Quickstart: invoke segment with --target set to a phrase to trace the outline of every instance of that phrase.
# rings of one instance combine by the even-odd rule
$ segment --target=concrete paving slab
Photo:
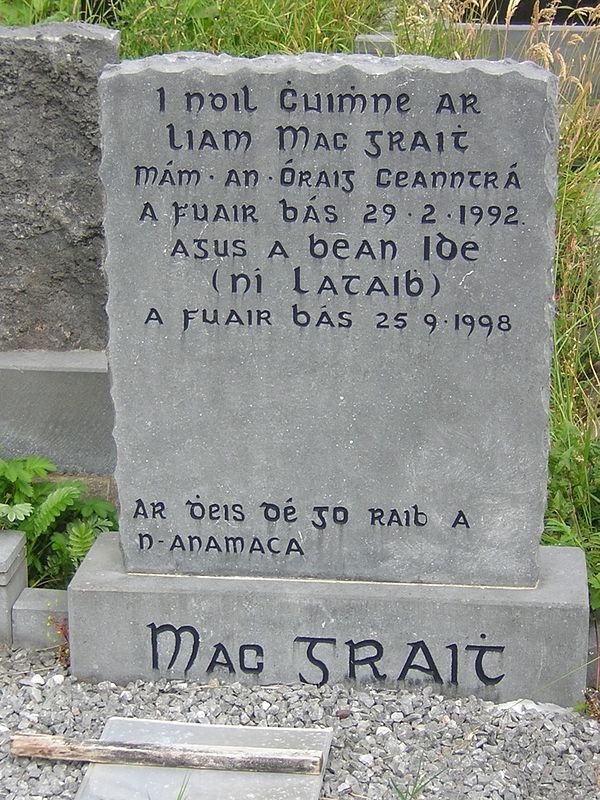
[[[258,800],[263,797],[272,800],[318,800],[323,774],[332,738],[332,729],[298,729],[205,725],[112,717],[107,721],[101,739],[105,741],[139,743],[242,746],[321,750],[323,754],[323,769],[321,775],[258,773],[92,764],[88,769],[75,800],[175,800],[185,785],[185,798],[201,798],[205,800]]]

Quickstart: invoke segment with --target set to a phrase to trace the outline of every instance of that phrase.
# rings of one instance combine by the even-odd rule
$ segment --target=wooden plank
[[[12,735],[10,739],[10,754],[17,756],[68,761],[84,761],[97,763],[126,764],[142,766],[183,767],[199,769],[286,773],[320,774],[322,767],[322,755],[320,751],[251,747],[236,747],[201,745],[179,745],[135,744],[127,742],[108,742],[100,740],[84,740],[77,742],[59,736],[26,733]]]

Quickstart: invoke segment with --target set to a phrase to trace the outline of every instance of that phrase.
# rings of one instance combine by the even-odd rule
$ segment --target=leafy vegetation
[[[589,83],[579,82],[575,99],[566,104],[562,114],[557,223],[555,350],[552,377],[550,474],[545,542],[581,546],[586,552],[592,609],[600,609],[600,450],[599,431],[600,391],[600,354],[599,339],[600,309],[600,150],[600,106],[594,104]]]
[[[29,585],[53,588],[64,588],[87,553],[99,533],[117,529],[116,509],[104,499],[87,497],[87,485],[78,481],[53,481],[46,477],[57,468],[49,461],[36,455],[8,460],[0,460],[0,529],[21,531],[26,535]]]

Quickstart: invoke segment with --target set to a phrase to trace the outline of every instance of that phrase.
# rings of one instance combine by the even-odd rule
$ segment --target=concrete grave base
[[[67,592],[60,590],[32,588],[24,588],[12,608],[13,646],[17,647],[32,648],[42,648],[58,646],[66,643],[61,631],[67,624]]]
[[[27,565],[25,547],[25,536],[21,532],[0,530],[0,644],[12,644],[12,608],[15,602],[27,584]]]
[[[541,573],[537,589],[514,589],[334,581],[125,574],[117,536],[108,534],[99,538],[68,588],[72,674],[83,680],[123,683],[133,679],[186,678],[190,680],[255,683],[315,683],[353,681],[401,688],[416,683],[428,683],[447,695],[475,695],[498,702],[527,698],[570,706],[579,701],[585,684],[588,631],[588,604],[584,554],[576,548],[541,548]]]

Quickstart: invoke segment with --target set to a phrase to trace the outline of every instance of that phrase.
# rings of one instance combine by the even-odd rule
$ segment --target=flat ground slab
[[[264,797],[273,800],[318,800],[323,775],[242,772],[92,764],[88,769],[75,800],[176,800],[184,787],[183,797],[207,800],[259,800]],[[205,725],[112,717],[107,721],[101,739],[105,741],[136,743],[204,745],[217,745],[320,750],[323,754],[323,772],[326,764],[332,737],[331,729],[301,729]]]

